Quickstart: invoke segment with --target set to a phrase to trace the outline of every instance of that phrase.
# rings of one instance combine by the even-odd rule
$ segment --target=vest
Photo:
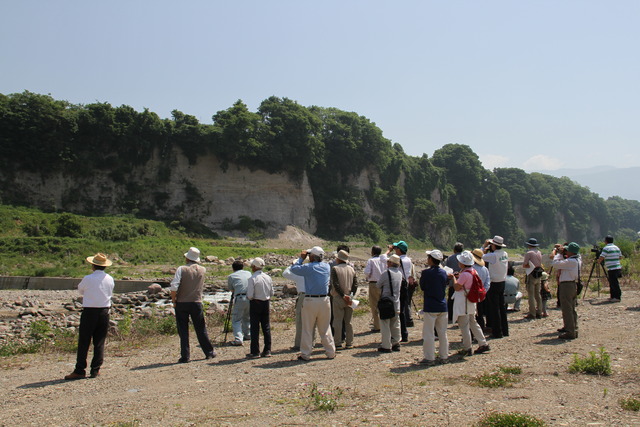
[[[177,302],[202,302],[202,296],[204,285],[204,277],[206,269],[199,265],[194,263],[194,264],[185,265],[180,267],[181,271],[181,278],[177,293]]]

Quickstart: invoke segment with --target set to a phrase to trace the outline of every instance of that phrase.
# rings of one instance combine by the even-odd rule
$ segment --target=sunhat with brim
[[[533,238],[529,238],[527,242],[525,242],[526,245],[534,247],[538,247],[539,245],[537,241],[537,239]]]
[[[463,251],[462,253],[456,256],[459,263],[460,263],[466,266],[472,266],[474,263],[474,258],[471,252],[467,251]]]
[[[541,276],[541,280],[548,280],[548,278],[549,276],[547,272],[543,272]]]
[[[188,252],[184,254],[185,258],[191,261],[198,263],[200,262],[200,251],[198,248],[192,247],[190,248],[189,248]]]
[[[344,250],[340,250],[337,255],[337,258],[342,261],[346,262],[349,261],[349,253]]]
[[[96,255],[87,257],[86,260],[91,264],[104,267],[107,267],[112,265],[112,261],[108,260],[105,254],[101,253],[97,253]]]
[[[441,251],[436,249],[435,249],[431,251],[426,251],[426,254],[439,261],[442,261],[444,257]]]
[[[396,265],[396,266],[400,265],[401,260],[399,256],[395,254],[393,255],[392,255],[388,258],[388,262],[392,262],[391,263]]]
[[[508,245],[504,244],[504,240],[502,236],[495,235],[492,240],[491,238],[489,241],[489,243],[496,245],[496,246],[505,247]]]
[[[475,263],[476,263],[481,266],[485,266],[485,262],[482,258],[482,257],[484,254],[481,249],[477,248],[472,251],[472,254],[474,258]]]

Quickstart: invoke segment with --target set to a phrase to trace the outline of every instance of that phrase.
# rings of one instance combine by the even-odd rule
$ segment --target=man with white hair
[[[200,250],[192,246],[184,256],[187,264],[178,267],[170,286],[171,297],[175,310],[177,328],[180,339],[181,356],[177,363],[188,363],[190,359],[189,330],[189,317],[192,320],[198,341],[207,359],[211,359],[217,356],[210,341],[206,328],[203,310],[202,297],[204,286],[205,268],[199,265],[200,259]]]
[[[246,358],[271,357],[270,307],[270,300],[274,293],[272,281],[271,277],[262,271],[265,263],[262,258],[257,257],[252,260],[250,264],[253,273],[248,280],[247,289],[247,297],[250,302],[250,320],[251,342],[250,352]],[[261,354],[259,348],[259,333],[261,327],[264,338],[264,347]]]
[[[302,333],[299,360],[308,361],[311,355],[313,344],[313,333],[314,325],[316,325],[326,354],[329,359],[335,358],[336,351],[333,337],[330,326],[331,310],[329,297],[330,267],[328,263],[322,261],[325,251],[317,245],[310,249],[301,251],[300,257],[291,268],[291,273],[304,277],[306,294],[302,310]],[[306,257],[309,257],[309,262],[304,264]]]

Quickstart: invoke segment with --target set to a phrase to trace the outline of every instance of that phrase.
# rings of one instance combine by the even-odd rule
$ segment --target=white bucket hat
[[[200,251],[198,248],[192,247],[190,248],[189,248],[188,252],[184,254],[185,258],[194,262],[199,263],[200,261]]]
[[[474,258],[471,252],[467,250],[460,253],[462,254],[457,255],[457,258],[458,262],[466,266],[472,266],[474,263]]]

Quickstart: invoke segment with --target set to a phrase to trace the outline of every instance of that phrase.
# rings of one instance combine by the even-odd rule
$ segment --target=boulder
[[[148,286],[147,291],[149,295],[154,295],[158,294],[162,292],[162,286],[159,284],[155,283]]]
[[[282,288],[282,293],[285,295],[297,295],[298,293],[297,289],[295,285],[290,283],[285,283]]]

